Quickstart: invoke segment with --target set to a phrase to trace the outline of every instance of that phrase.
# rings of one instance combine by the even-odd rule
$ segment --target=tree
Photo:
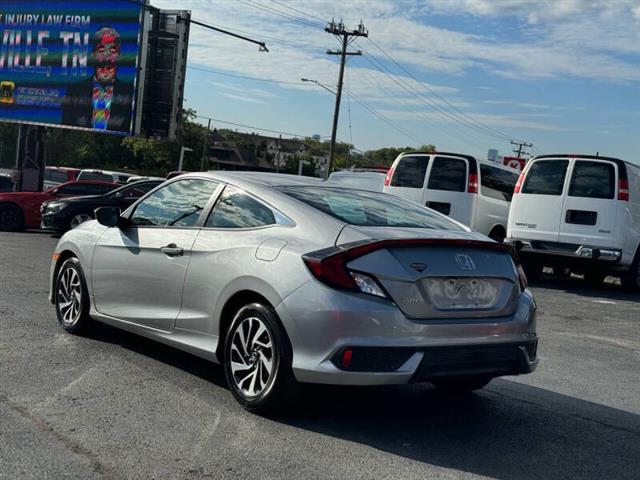
[[[393,162],[398,155],[405,152],[414,151],[429,153],[433,153],[436,149],[434,145],[423,145],[418,148],[408,146],[404,147],[386,147],[375,150],[366,151],[364,155],[371,167],[375,165],[390,167]]]

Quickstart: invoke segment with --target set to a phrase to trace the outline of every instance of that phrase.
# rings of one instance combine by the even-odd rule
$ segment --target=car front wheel
[[[271,307],[260,303],[253,303],[242,308],[238,311],[226,336],[224,352],[224,370],[230,390],[237,401],[246,409],[255,413],[263,413],[281,407],[290,401],[298,389],[291,367],[292,355],[290,344],[275,312]]]
[[[73,333],[79,333],[87,328],[91,320],[89,316],[89,298],[85,279],[82,268],[78,259],[74,258],[70,258],[64,261],[60,268],[56,279],[55,288],[55,305],[58,321],[61,327],[68,332]]]

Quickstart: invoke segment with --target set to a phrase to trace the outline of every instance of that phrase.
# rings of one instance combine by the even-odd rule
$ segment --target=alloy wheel
[[[89,215],[84,213],[76,215],[70,220],[70,225],[71,229],[73,229],[77,227],[81,224],[93,218]]]
[[[80,276],[75,268],[71,267],[64,270],[58,283],[57,302],[60,315],[65,326],[70,327],[77,323],[81,315],[82,288]]]
[[[257,317],[247,317],[239,324],[234,333],[232,339],[230,364],[232,377],[236,387],[247,397],[254,397],[260,394],[268,385],[274,374],[274,349],[271,334],[261,319]]]

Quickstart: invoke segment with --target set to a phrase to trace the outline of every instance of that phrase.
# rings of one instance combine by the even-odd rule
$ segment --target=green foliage
[[[412,147],[387,147],[375,150],[366,151],[364,156],[368,165],[368,166],[381,165],[389,167],[400,153],[411,151],[427,152],[430,153],[435,151],[436,147],[433,145],[423,145],[418,148]]]

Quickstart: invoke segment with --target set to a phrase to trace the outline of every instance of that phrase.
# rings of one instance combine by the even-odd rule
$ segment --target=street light
[[[319,86],[329,92],[335,96],[337,93],[318,81],[313,79],[304,78],[300,78],[302,82],[308,82],[313,83]]]
[[[193,152],[194,150],[188,147],[186,147],[182,146],[181,149],[179,163],[178,167],[178,171],[182,171],[183,169],[184,152]]]

